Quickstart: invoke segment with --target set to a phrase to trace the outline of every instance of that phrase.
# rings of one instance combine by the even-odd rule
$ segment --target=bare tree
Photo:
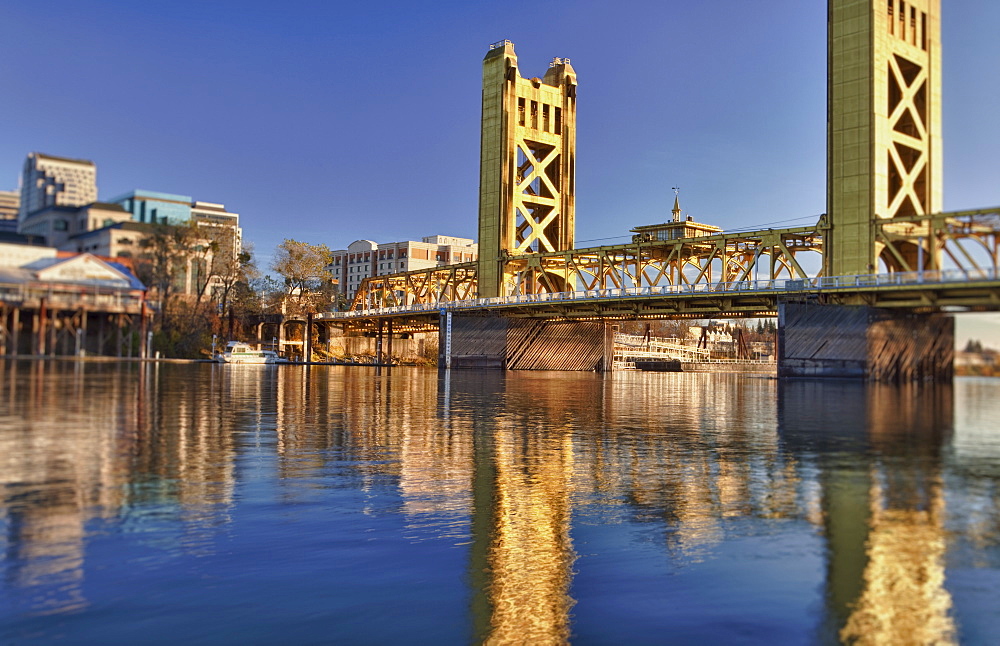
[[[139,242],[140,252],[135,264],[138,277],[152,289],[160,302],[159,321],[161,327],[166,319],[174,291],[186,280],[192,245],[195,238],[192,227],[185,225],[152,224],[148,234]]]
[[[333,277],[330,267],[332,260],[332,251],[324,244],[314,245],[285,238],[283,243],[278,245],[272,267],[284,280],[286,298],[294,299],[294,303],[300,311],[314,308],[316,297],[326,293],[332,283]]]

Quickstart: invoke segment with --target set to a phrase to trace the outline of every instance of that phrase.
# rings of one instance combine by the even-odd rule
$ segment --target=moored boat
[[[218,360],[223,363],[242,364],[272,364],[284,362],[276,352],[268,350],[256,350],[246,343],[235,341],[230,341],[227,345],[225,350],[222,354],[218,355]]]

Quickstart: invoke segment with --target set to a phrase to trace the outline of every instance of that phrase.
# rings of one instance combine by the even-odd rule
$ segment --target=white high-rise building
[[[28,214],[53,206],[80,206],[97,202],[96,166],[92,161],[63,158],[37,153],[30,153],[26,159],[21,180],[21,196],[18,220],[23,222]]]

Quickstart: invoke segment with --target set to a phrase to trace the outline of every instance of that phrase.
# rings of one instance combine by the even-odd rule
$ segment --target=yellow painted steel
[[[572,249],[575,240],[574,187],[576,117],[576,74],[568,59],[555,58],[543,78],[522,78],[512,42],[504,40],[492,45],[483,62],[478,291],[480,297],[499,296],[508,277],[504,272],[507,258],[524,254]]]
[[[635,227],[632,243],[574,250],[574,194],[576,75],[568,59],[555,59],[544,78],[522,79],[513,46],[508,40],[492,45],[484,60],[478,262],[367,279],[358,291],[352,310],[418,305],[478,298],[502,299],[528,295],[665,286],[693,286],[722,291],[741,281],[813,278],[956,269],[996,277],[1000,252],[1000,208],[941,214],[940,0],[829,0],[828,212],[814,226],[749,232],[717,232],[713,226],[679,221],[676,202],[674,223]],[[935,307],[935,303],[981,307],[991,302],[993,290],[980,294],[942,287],[940,302],[933,290],[903,291],[894,303],[901,307]],[[736,314],[773,309],[773,299],[743,298],[727,302]],[[867,289],[843,292],[839,301],[871,303],[880,299]],[[696,311],[666,304],[646,314],[683,315]],[[874,292],[896,293],[892,286],[877,286]]]
[[[876,236],[876,229],[884,220],[941,212],[942,206],[940,0],[829,0],[828,69],[828,211],[831,226],[825,257],[827,275],[868,274],[902,269],[897,253],[887,252]],[[932,253],[921,254],[924,269],[935,269],[941,259]],[[917,260],[917,249],[911,249],[904,264],[913,267]]]

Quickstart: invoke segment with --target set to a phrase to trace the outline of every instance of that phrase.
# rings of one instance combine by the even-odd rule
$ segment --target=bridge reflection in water
[[[958,605],[976,593],[947,578],[946,561],[996,574],[1000,567],[994,548],[1000,538],[1000,454],[989,453],[997,438],[968,412],[989,404],[975,398],[977,382],[959,380],[956,410],[952,386],[916,387],[840,382],[786,382],[726,375],[655,374],[469,373],[292,366],[239,370],[218,366],[136,366],[5,362],[0,397],[0,525],[6,538],[2,589],[11,609],[0,612],[0,624],[38,613],[60,613],[68,628],[109,607],[98,582],[109,576],[124,594],[177,558],[225,564],[230,541],[258,541],[263,551],[278,550],[287,566],[315,573],[336,572],[352,599],[295,598],[295,611],[275,621],[294,623],[303,612],[334,636],[357,605],[379,608],[403,594],[396,586],[365,588],[377,564],[342,565],[348,554],[333,548],[370,531],[396,547],[403,587],[419,589],[445,569],[450,589],[468,587],[463,619],[459,603],[435,621],[470,631],[475,641],[551,643],[598,638],[608,626],[630,626],[633,635],[733,636],[732,620],[776,637],[884,643],[892,635],[910,634],[916,642],[952,642],[996,621]],[[241,521],[255,505],[273,509],[273,521],[304,507],[328,534],[301,550],[295,528]],[[139,540],[146,556],[124,573],[100,547],[105,540],[129,548]],[[418,559],[437,540],[462,549],[460,572],[448,558]],[[244,605],[264,602],[245,586],[229,591]],[[294,595],[297,588],[277,578],[267,595]],[[366,520],[362,525],[322,521],[349,513]],[[399,610],[399,635],[420,621]],[[191,593],[160,591],[167,607]],[[401,521],[398,530],[377,529],[393,517]]]

